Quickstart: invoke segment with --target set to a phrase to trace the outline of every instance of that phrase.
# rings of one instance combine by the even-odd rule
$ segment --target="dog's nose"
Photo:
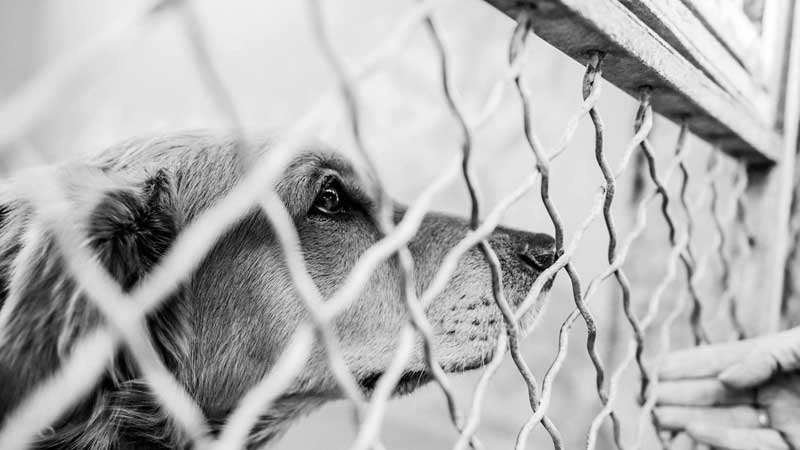
[[[531,233],[522,244],[517,254],[524,263],[536,269],[541,271],[546,269],[554,263],[557,258],[554,238],[549,235],[541,233]]]

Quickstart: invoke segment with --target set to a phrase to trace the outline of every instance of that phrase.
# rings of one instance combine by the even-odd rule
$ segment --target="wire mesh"
[[[56,374],[36,388],[6,421],[0,433],[0,449],[25,448],[94,387],[121,344],[131,352],[155,397],[196,448],[244,448],[255,422],[304,367],[315,339],[322,343],[341,391],[355,407],[358,429],[351,449],[382,448],[378,438],[389,400],[418,339],[423,340],[426,365],[444,395],[453,426],[460,435],[452,449],[484,448],[476,435],[487,390],[508,350],[527,389],[530,416],[518,432],[516,449],[525,449],[532,430],[541,423],[557,449],[564,448],[564,438],[548,415],[554,384],[566,359],[572,327],[580,317],[587,327],[586,353],[594,367],[596,393],[602,404],[587,433],[586,448],[595,449],[602,424],[610,417],[617,448],[642,448],[655,403],[657,365],[671,345],[670,333],[689,298],[692,306],[690,321],[695,343],[708,342],[699,287],[713,258],[723,267],[718,282],[724,292],[719,307],[739,339],[745,335],[738,317],[734,271],[746,268],[749,235],[743,199],[747,181],[745,167],[733,161],[732,195],[726,209],[720,208],[720,156],[714,151],[703,179],[708,189],[691,203],[686,190],[692,176],[686,164],[688,126],[683,125],[668,167],[660,173],[648,136],[654,126],[649,87],[642,86],[633,132],[614,170],[607,157],[603,120],[596,106],[601,93],[604,49],[590,51],[581,89],[583,101],[566,125],[557,145],[549,152],[540,142],[531,113],[534,103],[525,74],[532,30],[531,11],[521,13],[508,44],[509,63],[475,115],[465,110],[452,77],[452,57],[434,12],[444,1],[424,1],[407,13],[386,41],[357,67],[347,67],[331,40],[320,0],[309,0],[310,18],[320,49],[336,76],[330,91],[277,144],[276,148],[255,162],[232,191],[188,226],[142,284],[126,294],[85,246],[85,238],[72,225],[63,187],[44,172],[25,188],[45,227],[52,233],[76,282],[105,318],[108,324],[80,338]],[[440,62],[442,97],[462,134],[461,155],[450,162],[414,202],[398,224],[394,223],[386,186],[377,184],[379,242],[363,254],[340,288],[329,299],[323,297],[306,269],[294,223],[274,188],[278,178],[310,129],[322,125],[337,101],[344,103],[351,134],[370,171],[377,176],[375,157],[362,136],[359,83],[394,54],[411,32],[420,25],[427,31]],[[212,435],[202,411],[160,359],[143,322],[182,281],[187,280],[223,233],[256,204],[263,209],[281,246],[293,282],[305,303],[311,322],[296,331],[270,372],[241,399],[219,435]],[[497,336],[496,350],[476,386],[468,412],[458,405],[449,378],[435,358],[431,325],[424,313],[456,271],[459,259],[475,246],[481,250],[491,271],[494,300],[505,322],[505,332]],[[175,8],[182,17],[199,75],[229,126],[235,130],[242,161],[251,161],[243,127],[234,104],[204,43],[204,30],[186,1],[159,1],[147,7],[134,20],[112,27],[112,31],[38,75],[0,109],[0,118],[17,117],[0,135],[0,148],[7,149],[24,138],[64,85],[58,81],[77,71],[98,49],[108,47],[142,20]],[[331,323],[359,296],[371,274],[389,258],[398,258],[403,280],[403,299],[411,321],[402,329],[394,357],[370,398],[366,398],[346,363]],[[515,311],[505,297],[500,260],[487,239],[507,211],[538,183],[541,200],[552,222],[558,258],[535,281],[524,301]],[[497,111],[500,96],[513,87],[522,106],[523,130],[537,168],[482,218],[483,207],[474,172],[474,136]],[[409,243],[417,231],[436,194],[460,177],[468,188],[471,206],[469,234],[449,251],[427,289],[417,295]],[[595,131],[593,155],[604,181],[582,223],[569,238],[550,190],[553,176],[549,162],[567,152],[579,124],[588,115]],[[544,294],[546,284],[564,269],[570,279],[575,308],[561,326],[557,351],[540,387],[519,346],[527,332],[518,321]],[[632,246],[647,228],[649,204],[660,199],[661,216],[668,228],[669,251],[663,260],[665,272],[657,287],[647,294],[645,315],[635,314],[632,284],[624,269]],[[597,349],[598,324],[588,304],[612,275],[620,291],[620,301],[633,337],[626,352],[610,377]],[[613,216],[618,179],[627,172],[636,150],[643,152],[653,189],[636,204],[636,224],[622,240]],[[584,284],[572,259],[591,225],[602,215],[608,241],[607,268]],[[634,428],[635,441],[626,444],[616,404],[622,392],[621,377],[634,361],[641,377],[641,408]],[[661,326],[660,349],[649,362],[645,350],[646,334],[658,316],[667,288],[676,280],[679,262],[685,270],[685,292],[678,296]],[[715,226],[715,242],[702,252],[693,245],[694,219],[706,202]],[[678,172],[682,178],[679,188],[679,215],[668,187]]]

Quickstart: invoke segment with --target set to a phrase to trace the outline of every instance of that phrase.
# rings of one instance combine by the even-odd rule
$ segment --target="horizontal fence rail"
[[[601,48],[606,51],[604,77],[633,96],[644,85],[653,87],[652,103],[656,112],[680,122],[686,117],[692,132],[719,145],[724,152],[757,163],[773,163],[779,159],[780,133],[775,127],[775,111],[765,111],[768,106],[767,93],[760,88],[751,87],[749,95],[743,91],[748,83],[753,83],[751,77],[727,68],[719,58],[696,61],[706,55],[689,47],[688,37],[661,36],[655,22],[671,31],[669,17],[659,14],[661,9],[674,13],[667,4],[643,1],[600,0],[591,2],[579,0],[488,0],[492,4],[513,17],[519,10],[534,9],[534,28],[538,35],[578,61],[586,63],[592,50]],[[712,39],[701,39],[692,33],[693,45],[717,43]],[[671,46],[677,40],[687,48]],[[717,56],[723,51],[717,47]]]

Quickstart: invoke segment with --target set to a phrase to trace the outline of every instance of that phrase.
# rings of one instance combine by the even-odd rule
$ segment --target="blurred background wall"
[[[35,127],[28,143],[53,162],[97,152],[116,141],[137,135],[187,129],[225,127],[225,123],[199,77],[178,16],[168,12],[134,30],[109,49],[99,52],[79,75],[68,80],[53,106]],[[212,54],[248,130],[287,128],[331,86],[334,76],[315,45],[304,1],[203,0],[194,2]],[[447,109],[439,79],[439,62],[428,35],[420,26],[389,62],[360,86],[366,142],[378,157],[379,169],[394,196],[408,203],[438,174],[442,164],[460,151],[460,130]],[[138,1],[0,0],[0,100],[6,98],[38,71],[91,40],[139,7]],[[507,63],[507,43],[514,24],[510,19],[479,0],[451,2],[436,12],[453,59],[455,85],[469,112],[474,116]],[[498,112],[476,137],[475,160],[485,212],[536,167],[523,136],[520,101],[510,88],[503,98]],[[545,145],[552,149],[580,102],[583,67],[534,37],[525,74],[534,98],[534,126]],[[585,328],[580,320],[573,331],[570,355],[556,386],[550,415],[565,436],[569,449],[582,445],[589,422],[601,407],[594,386],[594,372],[585,352]],[[393,401],[381,436],[389,448],[408,449],[448,448],[456,438],[440,391],[430,385],[413,395]],[[325,2],[335,44],[353,65],[387,36],[397,21],[415,3],[395,0],[341,0]],[[554,162],[552,194],[562,213],[569,237],[587,213],[602,178],[594,159],[593,128],[584,118],[566,155]],[[487,398],[478,435],[491,448],[511,448],[517,432],[530,413],[524,384],[509,358],[494,379]],[[275,447],[283,449],[318,449],[345,448],[353,434],[349,407],[342,402],[328,405],[292,429]],[[555,354],[558,328],[573,306],[570,287],[562,273],[556,281],[547,313],[525,344],[525,355],[540,380]],[[638,313],[644,311],[654,280],[662,276],[666,229],[652,207],[650,225],[626,268],[634,282],[634,304]],[[599,322],[599,348],[608,365],[615,366],[631,335],[618,306],[619,291],[610,280],[591,304]],[[608,156],[614,167],[631,133],[637,101],[607,84],[598,107],[605,120]],[[605,268],[607,239],[602,221],[595,221],[574,260],[585,282]],[[535,188],[505,216],[504,224],[529,230],[553,232]],[[632,174],[630,170],[620,183],[614,212],[623,235],[632,226]],[[661,162],[672,154],[678,130],[676,126],[658,117],[651,137]],[[468,198],[462,182],[454,183],[437,198],[436,209],[468,215]],[[635,411],[638,382],[633,369],[624,380],[620,406],[625,413]],[[7,174],[38,161],[26,152],[11,151],[0,160]],[[467,408],[478,372],[454,377],[462,409]],[[692,137],[691,167],[702,171],[709,151],[706,146]],[[351,145],[342,119],[325,137],[344,148]],[[533,434],[530,448],[550,448],[549,438],[539,427]],[[678,341],[688,342],[688,332],[683,327],[674,331]],[[607,426],[600,448],[609,446]],[[632,439],[633,428],[625,428],[626,439]]]

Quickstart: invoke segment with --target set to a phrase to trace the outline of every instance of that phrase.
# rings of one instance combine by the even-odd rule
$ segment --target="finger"
[[[770,416],[771,422],[771,427],[781,431],[784,438],[793,449],[800,449],[800,373],[786,374],[772,378],[765,386],[758,388],[758,404],[768,405],[769,411],[774,413]]]
[[[785,372],[800,369],[800,327],[771,336],[761,342],[740,362],[725,370],[719,375],[719,379],[727,385],[736,388],[741,388],[755,386],[764,382],[779,372]]]
[[[659,377],[665,380],[710,377],[715,376],[732,365],[741,361],[759,344],[754,340],[744,340],[697,347],[676,351],[666,356],[660,365]]]
[[[736,364],[722,372],[719,376],[720,381],[732,388],[744,388],[754,386],[762,383],[767,380],[775,373],[781,369],[780,363],[770,351],[758,351],[747,357],[741,362]]]
[[[752,403],[755,395],[754,390],[736,390],[729,388],[720,381],[714,378],[707,378],[703,379],[691,379],[660,382],[656,388],[657,404],[662,405],[703,406],[730,405],[744,403]]]
[[[778,431],[768,429],[729,428],[711,425],[690,425],[686,430],[689,436],[700,443],[708,445],[713,448],[717,448],[727,450],[791,450]]]
[[[742,406],[716,407],[697,407],[667,406],[656,408],[655,413],[658,425],[666,430],[684,430],[693,425],[707,425],[734,428],[757,428],[761,427],[759,420],[759,411],[751,406]]]

